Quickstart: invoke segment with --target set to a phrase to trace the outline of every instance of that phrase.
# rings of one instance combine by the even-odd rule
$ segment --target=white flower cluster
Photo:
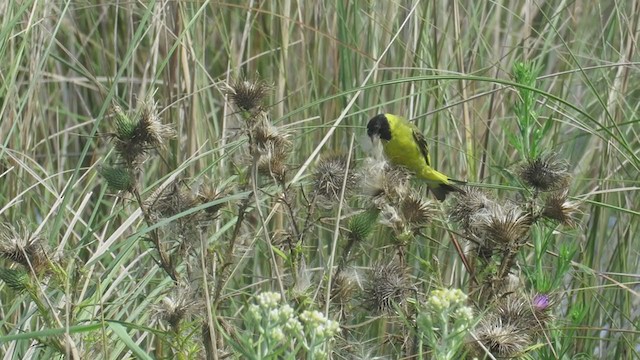
[[[333,321],[326,318],[323,313],[316,310],[311,311],[306,310],[299,316],[308,331],[315,332],[315,335],[321,339],[327,338],[331,338],[336,335],[339,329],[339,324],[337,321]]]
[[[474,313],[472,308],[468,306],[460,306],[454,313],[454,317],[463,321],[466,323],[470,323],[472,321],[474,317]]]
[[[448,309],[459,304],[464,304],[468,296],[459,289],[438,289],[432,291],[428,301],[429,304],[434,311],[443,311]]]
[[[294,309],[289,304],[280,304],[282,298],[279,293],[271,292],[263,292],[256,297],[256,304],[249,305],[249,313],[254,320],[262,325],[261,332],[266,332],[269,337],[276,341],[283,341],[286,336],[296,336],[301,334],[303,330],[303,326],[295,315]]]
[[[474,317],[473,309],[465,304],[468,296],[459,289],[437,289],[432,291],[427,303],[430,307],[431,313],[437,314],[441,321],[453,321],[457,328],[464,329],[471,323]]]
[[[293,308],[288,304],[282,304],[282,298],[279,293],[269,292],[264,292],[256,296],[256,303],[249,305],[249,316],[258,326],[257,331],[261,334],[276,343],[281,343],[293,342],[299,339],[308,350],[313,348],[316,352],[315,346],[331,340],[338,332],[339,328],[339,323],[328,319],[321,312],[314,310],[306,310],[298,316]]]
[[[258,305],[259,305],[264,308],[273,308],[277,307],[277,306],[281,300],[281,296],[279,293],[271,292],[263,292],[258,295],[256,300],[257,300]]]
[[[436,289],[431,292],[424,310],[419,313],[417,320],[417,324],[423,339],[433,350],[435,354],[439,354],[434,358],[441,359],[458,359],[460,354],[457,352],[464,348],[467,341],[468,331],[474,320],[474,313],[472,307],[466,306],[467,295],[458,289]]]

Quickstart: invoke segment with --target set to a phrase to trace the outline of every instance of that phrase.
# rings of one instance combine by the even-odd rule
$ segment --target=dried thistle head
[[[522,332],[526,332],[533,340],[542,331],[546,330],[549,324],[553,319],[552,311],[557,303],[555,296],[547,294],[523,294],[519,292],[515,292],[502,297],[497,301],[492,311],[495,315],[500,317],[503,323],[511,324]]]
[[[157,149],[163,147],[167,140],[176,137],[176,132],[171,126],[162,124],[157,111],[157,102],[151,98],[144,100],[139,100],[137,106],[138,118],[137,135],[140,141],[147,144],[149,148]]]
[[[339,200],[343,183],[345,186],[345,194],[354,188],[357,183],[357,177],[356,173],[352,171],[353,163],[349,161],[347,154],[336,152],[330,152],[321,156],[316,165],[313,174],[313,184],[314,190],[318,196],[332,207],[334,201]],[[349,163],[349,169],[346,168]]]
[[[278,127],[274,126],[264,117],[264,120],[251,129],[252,138],[258,148],[264,148],[271,147],[282,150],[278,151],[286,152],[290,150],[292,143],[290,139],[290,134]]]
[[[398,263],[393,262],[386,265],[376,265],[371,271],[365,283],[363,295],[363,301],[365,308],[378,314],[389,313],[394,310],[394,304],[402,304],[409,290],[408,282],[405,269]]]
[[[281,182],[285,179],[287,168],[286,161],[290,153],[292,144],[289,138],[289,134],[267,123],[259,124],[251,129],[251,139],[255,144],[259,155],[258,164],[258,169],[261,174],[272,177]]]
[[[356,269],[352,268],[347,268],[338,272],[332,285],[333,286],[331,294],[332,300],[340,304],[346,304],[352,299],[354,295],[362,286],[360,276]]]
[[[38,235],[31,233],[22,222],[16,227],[8,223],[4,223],[0,225],[0,256],[23,266],[28,269],[32,268],[37,272],[48,267],[49,261],[46,254],[45,242],[43,238]]]
[[[180,325],[183,320],[188,320],[191,315],[200,311],[202,307],[201,301],[197,299],[192,290],[184,287],[177,287],[172,296],[166,296],[157,304],[152,308],[156,319],[167,322],[175,332],[178,330]]]
[[[437,211],[434,203],[421,197],[418,193],[407,189],[407,192],[401,198],[391,199],[384,197],[374,198],[374,205],[380,209],[380,224],[393,229],[396,236],[395,239],[399,244],[407,245],[420,230],[432,220]],[[395,199],[399,203],[392,203]]]
[[[175,136],[175,132],[171,126],[162,124],[159,118],[155,101],[150,99],[143,101],[141,99],[138,103],[138,110],[133,114],[128,115],[115,103],[112,109],[115,118],[114,123],[115,131],[109,134],[112,141],[117,152],[127,167],[137,167],[139,163],[150,150],[159,149],[164,145],[167,140]]]
[[[370,197],[374,205],[381,209],[387,204],[395,205],[400,203],[401,200],[407,196],[410,190],[409,182],[411,175],[404,167],[393,167],[383,160],[379,160],[371,158],[366,158],[362,167],[362,173],[360,177],[362,180],[362,194]]]
[[[485,192],[478,188],[474,187],[466,187],[464,193],[458,192],[454,193],[453,200],[447,211],[450,219],[460,224],[465,231],[471,231],[472,218],[479,212],[490,207],[495,202]]]
[[[472,343],[477,354],[484,354],[486,348],[495,358],[513,358],[522,355],[528,347],[532,345],[532,340],[530,336],[516,326],[510,323],[505,323],[501,317],[490,313],[483,317],[474,331],[475,339],[482,344],[482,347],[476,343]]]
[[[282,149],[271,147],[263,150],[267,150],[258,158],[258,172],[263,175],[273,177],[277,181],[281,183],[285,181],[288,168],[286,162],[286,160],[288,153],[280,151]]]
[[[552,154],[545,154],[529,160],[518,169],[518,175],[523,182],[529,186],[539,191],[550,191],[562,189],[568,187],[570,180],[570,176],[567,163],[558,159],[556,155]]]
[[[197,189],[199,187],[196,183],[193,188],[189,188],[183,181],[176,180],[155,190],[143,203],[144,208],[153,222],[177,216],[177,218],[165,223],[161,230],[171,235],[169,238],[178,243],[180,254],[185,254],[192,250],[200,236],[200,232],[204,230],[211,222],[216,215],[215,211],[211,213],[207,209],[196,211],[188,211],[202,204],[202,195],[198,194]]]
[[[525,334],[533,341],[543,332],[548,330],[549,325],[554,318],[552,311],[556,304],[555,296],[545,294],[533,294],[527,295],[520,292],[515,292],[502,297],[495,303],[491,312],[494,316],[498,317],[503,324],[508,324],[521,334]]]
[[[218,189],[212,185],[210,181],[206,181],[201,185],[199,186],[196,197],[201,204],[207,204],[224,198],[226,192]],[[217,214],[220,209],[225,203],[220,203],[213,206],[208,207],[204,210],[207,215],[208,219],[213,219]]]
[[[384,198],[378,198],[379,202],[378,208],[380,209],[379,223],[384,226],[393,229],[396,234],[400,234],[405,232],[406,223],[404,222],[398,209],[390,204],[386,203]]]
[[[546,218],[567,226],[572,227],[576,226],[576,216],[579,211],[579,202],[568,200],[568,190],[552,193],[545,198],[542,216]]]
[[[484,242],[490,241],[502,248],[518,245],[522,240],[527,235],[531,225],[531,217],[525,212],[513,203],[507,203],[503,205],[493,203],[490,207],[476,213],[473,217],[473,223],[477,224],[480,233],[479,236]]]
[[[424,199],[417,192],[410,192],[407,196],[402,199],[399,207],[401,219],[412,229],[418,229],[430,223],[437,211],[437,209],[432,201]]]
[[[144,205],[147,210],[157,218],[165,218],[173,216],[192,208],[198,204],[198,200],[191,191],[187,188],[179,181],[175,181],[163,187],[162,186],[157,189],[144,201]]]
[[[240,77],[230,82],[227,87],[227,93],[234,105],[241,111],[253,112],[257,110],[261,110],[264,99],[269,93],[272,87],[265,82],[260,80],[250,80]]]
[[[532,312],[532,308],[528,298],[517,292],[500,297],[496,303],[493,310],[493,313],[501,318],[502,322],[508,324],[512,324],[521,331],[525,331],[530,327],[534,325],[530,321]]]

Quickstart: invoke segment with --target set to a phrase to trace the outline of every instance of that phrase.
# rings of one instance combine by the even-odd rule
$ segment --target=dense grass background
[[[367,120],[381,111],[397,113],[415,121],[428,137],[435,165],[450,176],[493,188],[500,197],[517,198],[519,186],[514,170],[528,155],[514,139],[523,129],[536,148],[554,152],[567,161],[572,177],[570,196],[582,201],[576,227],[537,228],[531,240],[543,239],[547,247],[541,259],[527,246],[519,258],[529,292],[541,272],[547,273],[559,300],[554,327],[528,355],[534,358],[638,358],[640,231],[638,90],[639,1],[353,1],[295,2],[290,0],[233,2],[185,1],[24,1],[0,2],[0,164],[0,220],[41,238],[58,270],[38,277],[30,291],[20,293],[0,282],[0,353],[6,359],[45,359],[70,356],[116,359],[132,357],[195,358],[234,353],[229,340],[240,330],[245,307],[255,294],[291,284],[287,252],[265,241],[285,242],[295,213],[303,224],[314,165],[320,154],[334,150],[350,153],[357,169],[366,155],[361,146]],[[176,294],[175,282],[156,264],[157,252],[145,238],[151,232],[132,196],[109,190],[97,170],[100,163],[114,160],[112,145],[102,134],[113,131],[112,103],[128,111],[154,92],[162,122],[173,126],[178,135],[156,156],[146,161],[138,188],[144,199],[173,175],[196,187],[209,183],[223,194],[204,206],[223,204],[211,228],[192,241],[194,250],[176,260],[181,284],[198,288],[201,299],[189,312],[186,324],[177,332],[160,319],[157,305]],[[291,154],[284,186],[262,178],[255,196],[249,196],[253,179],[241,118],[227,99],[228,84],[242,76],[274,85],[266,101],[272,124],[291,134]],[[452,245],[443,213],[406,249],[412,284],[423,294],[435,285],[466,289],[469,279]],[[404,336],[402,326],[385,317],[372,320],[354,309],[355,315],[326,313],[350,329],[334,345],[334,358],[406,355],[390,339]],[[336,215],[350,216],[362,204],[353,200],[338,211],[318,210],[310,215],[313,224],[301,247],[309,274],[308,302],[324,311],[324,301],[315,291],[329,278],[333,240],[344,241],[336,226]],[[521,94],[512,75],[515,63],[529,63],[537,70],[535,121],[525,126],[516,109]],[[359,248],[353,267],[364,271],[385,260],[389,232],[378,228]],[[569,270],[557,271],[555,255],[569,244],[576,245]],[[9,259],[0,259],[2,270],[21,268]],[[244,221],[237,222],[242,200],[249,203]],[[280,200],[285,192],[296,211],[288,212]],[[300,295],[294,287],[285,296],[297,303]],[[229,261],[227,248],[232,237],[236,243]],[[168,248],[183,239],[166,238]]]

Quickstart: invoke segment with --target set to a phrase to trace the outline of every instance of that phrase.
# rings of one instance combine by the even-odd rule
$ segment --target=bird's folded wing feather
[[[414,140],[418,146],[418,147],[426,162],[426,166],[431,166],[431,164],[429,152],[427,143],[423,135],[417,129],[413,129],[413,136]]]

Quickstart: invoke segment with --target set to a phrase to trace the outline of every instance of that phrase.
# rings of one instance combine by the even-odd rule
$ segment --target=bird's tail
[[[445,200],[447,194],[451,192],[458,192],[464,194],[467,192],[459,186],[452,184],[455,183],[459,185],[463,185],[467,182],[452,179],[448,179],[449,183],[445,184],[445,183],[438,184],[437,186],[430,186],[429,188],[435,196],[437,200],[441,201]]]

